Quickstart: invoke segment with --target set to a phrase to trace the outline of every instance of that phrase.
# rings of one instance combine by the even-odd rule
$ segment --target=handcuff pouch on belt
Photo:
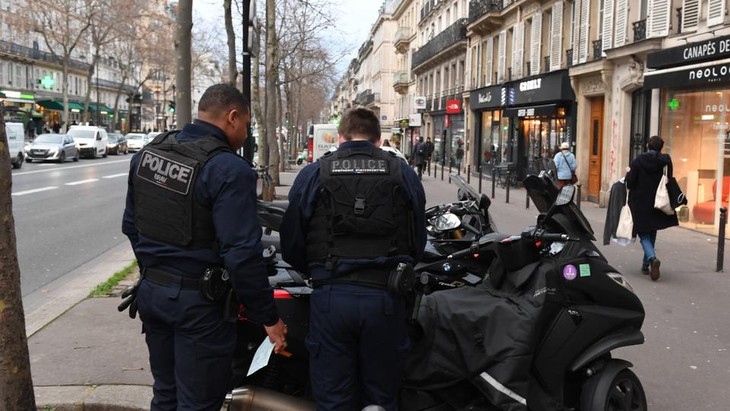
[[[398,295],[407,295],[413,288],[415,281],[412,263],[400,263],[394,268],[390,269],[386,276],[385,269],[376,269],[370,268],[353,271],[334,278],[321,280],[314,280],[312,284],[316,287],[324,285],[337,284],[351,284],[384,289]]]
[[[218,267],[206,269],[200,281],[200,292],[203,298],[211,302],[220,302],[227,298],[232,289],[227,270],[226,269]]]

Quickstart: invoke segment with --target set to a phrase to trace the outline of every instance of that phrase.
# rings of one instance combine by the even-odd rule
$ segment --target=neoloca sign
[[[655,88],[670,87],[676,85],[689,86],[710,84],[730,81],[730,60],[725,60],[724,62],[708,66],[688,68],[687,69],[668,72],[659,72],[655,74],[651,72],[644,75],[644,88]]]
[[[647,67],[656,69],[673,67],[695,63],[720,59],[730,57],[730,36],[725,36],[698,42],[690,43],[685,45],[662,50],[647,55]]]

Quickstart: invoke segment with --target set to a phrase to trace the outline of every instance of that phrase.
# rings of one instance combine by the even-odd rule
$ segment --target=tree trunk
[[[69,101],[68,94],[68,61],[71,57],[67,56],[63,59],[62,66],[62,85],[63,107],[63,111],[61,128],[60,132],[63,134],[67,133],[68,128],[69,110],[68,105]]]
[[[237,75],[236,54],[235,33],[233,27],[232,19],[231,0],[224,0],[224,16],[228,48],[228,65],[229,83],[235,85],[237,84]],[[245,20],[249,16],[243,16]],[[242,46],[246,48],[246,45]]]
[[[92,121],[90,115],[90,97],[92,88],[94,84],[93,79],[94,74],[98,69],[98,65],[97,65],[99,57],[98,49],[92,58],[92,62],[89,68],[87,75],[87,87],[84,99],[84,108],[82,120],[83,122],[87,122]],[[97,78],[98,80],[98,73],[96,73]]]
[[[266,47],[266,103],[267,151],[268,156],[266,165],[270,166],[268,171],[275,182],[278,181],[278,170],[279,156],[277,144],[277,137],[278,131],[276,126],[277,100],[277,89],[278,77],[276,49],[277,42],[276,27],[276,7],[275,0],[266,0],[266,24],[267,28]],[[275,183],[267,190],[263,190],[263,199],[270,201],[275,198]],[[263,154],[259,151],[259,155]]]
[[[191,122],[192,113],[191,100],[191,44],[192,16],[192,10],[193,0],[180,0],[176,25],[177,33],[175,45],[177,57],[176,88],[176,94],[174,97],[176,104],[176,108],[175,112],[178,128]]]
[[[30,365],[20,285],[20,273],[18,264],[14,221],[12,213],[11,188],[12,187],[10,159],[7,145],[0,143],[0,410],[36,410]],[[6,135],[3,110],[0,104],[0,142],[6,141]]]
[[[258,128],[259,140],[261,144],[261,140],[265,140],[264,136],[266,136],[266,126],[262,111],[260,85],[260,59],[257,57],[251,57],[252,73],[251,85],[252,89],[251,98],[252,113]],[[262,147],[259,143],[259,163],[263,164],[261,160]],[[254,44],[253,48],[259,48],[259,44]],[[260,27],[257,27],[256,30],[260,33]],[[259,53],[252,53],[255,55],[259,55]]]

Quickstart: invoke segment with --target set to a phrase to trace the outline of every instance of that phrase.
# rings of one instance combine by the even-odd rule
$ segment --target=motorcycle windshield
[[[468,200],[474,201],[478,201],[480,198],[480,196],[475,189],[470,186],[462,176],[454,174],[450,176],[452,182],[454,182],[460,190],[461,190],[469,197]]]
[[[558,188],[548,176],[528,175],[523,181],[523,185],[528,192],[528,194],[538,210],[542,213],[546,213],[555,202],[559,192]],[[568,204],[557,208],[554,214],[561,214],[565,216],[571,221],[575,222],[578,226],[593,238],[594,232],[590,224],[583,213],[578,208],[573,201]]]

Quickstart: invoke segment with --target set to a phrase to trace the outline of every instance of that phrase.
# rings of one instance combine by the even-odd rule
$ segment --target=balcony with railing
[[[396,32],[394,36],[394,45],[397,53],[405,54],[407,52],[413,32],[410,27],[399,27]]]
[[[484,33],[502,26],[502,19],[500,15],[504,5],[503,0],[471,0],[469,6],[469,11],[468,24],[472,26],[471,29],[478,33]]]
[[[394,82],[393,86],[396,93],[403,95],[407,94],[409,86],[410,80],[410,76],[409,72],[405,71],[397,71],[394,76]]]
[[[543,65],[544,64],[541,71],[543,73],[547,73],[550,69],[550,65],[551,61],[550,56],[545,56]]]
[[[51,63],[60,66],[63,64],[62,60],[51,53],[43,51],[39,49],[25,46],[3,40],[0,40],[0,53],[16,57],[25,58],[29,60],[40,61]],[[86,63],[77,60],[69,59],[68,64],[69,68],[88,72],[90,65]]]
[[[369,40],[360,47],[358,54],[359,59],[361,60],[372,50],[373,46],[373,40]]]
[[[368,89],[358,94],[357,95],[355,99],[355,103],[359,105],[366,106],[374,101],[374,97],[373,93],[371,89]]]
[[[462,43],[463,49],[466,49],[466,29],[467,19],[460,19],[440,33],[419,49],[413,54],[412,61],[412,69],[417,68],[437,56],[446,59],[453,57],[454,53],[454,49],[458,50],[457,54],[463,51],[462,48],[455,48],[454,46]]]
[[[593,60],[598,60],[602,58],[603,51],[602,48],[602,39],[599,39],[592,42],[593,50]]]
[[[634,42],[637,42],[646,39],[646,19],[642,20],[640,20],[633,23]]]
[[[573,65],[574,63],[573,61],[574,57],[574,53],[573,49],[570,49],[566,50],[566,66],[569,67]]]

